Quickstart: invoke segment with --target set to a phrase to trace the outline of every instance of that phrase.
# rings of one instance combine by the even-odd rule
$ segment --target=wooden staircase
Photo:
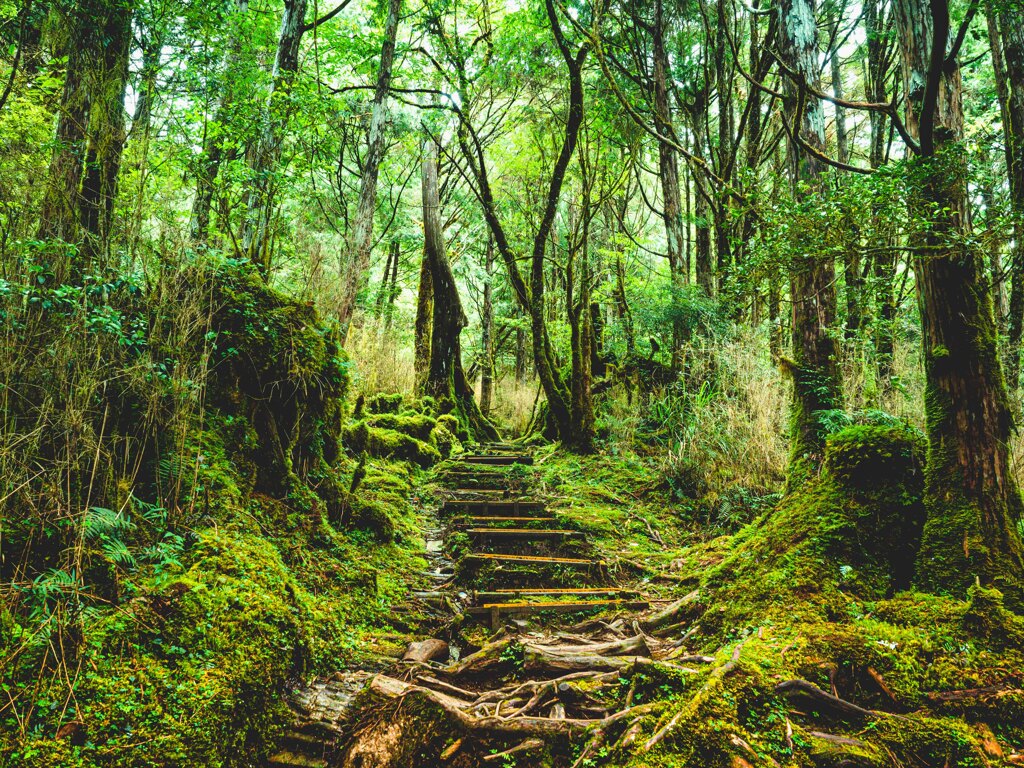
[[[602,580],[605,564],[589,555],[585,533],[570,526],[572,521],[549,513],[544,504],[527,493],[528,473],[521,470],[533,464],[533,457],[517,452],[510,446],[494,444],[485,447],[486,452],[460,457],[456,463],[440,475],[449,496],[442,505],[441,516],[450,520],[450,531],[467,536],[472,550],[462,557],[460,575],[462,586],[471,588],[473,605],[467,609],[468,615],[487,622],[496,630],[506,617],[599,611],[608,608],[643,608],[648,604],[621,590],[593,584]]]

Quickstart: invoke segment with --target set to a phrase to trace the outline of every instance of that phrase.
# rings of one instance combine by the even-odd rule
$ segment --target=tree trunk
[[[90,88],[89,141],[80,202],[84,238],[79,260],[79,269],[90,270],[107,256],[110,240],[110,230],[122,155],[127,137],[126,128],[125,95],[128,80],[132,14],[130,4],[112,3],[100,32],[102,36],[102,54],[94,63]]]
[[[57,120],[56,133],[41,210],[38,236],[41,240],[54,239],[76,244],[81,240],[80,196],[86,146],[88,118],[90,106],[89,73],[100,53],[95,40],[95,29],[102,16],[102,3],[94,1],[79,4],[70,19],[68,61]]]
[[[476,439],[497,440],[497,432],[480,411],[462,368],[460,335],[467,322],[460,300],[454,276],[447,258],[439,207],[438,178],[438,149],[434,140],[428,140],[422,163],[422,181],[424,246],[425,260],[429,267],[434,298],[432,307],[429,364],[423,390],[426,394],[436,398],[442,409],[456,414]]]
[[[791,269],[793,363],[790,367],[793,379],[790,478],[798,481],[802,473],[817,467],[823,455],[825,433],[821,413],[843,408],[842,383],[835,340],[830,332],[835,328],[836,308],[835,275],[832,259],[818,256],[817,232],[800,230],[793,235],[796,239]],[[825,152],[824,111],[819,100],[799,93],[797,85],[787,78],[786,108],[791,134],[788,150],[789,172],[797,205],[815,206],[824,191],[824,170],[821,162],[806,147]],[[800,80],[820,89],[818,30],[813,6],[809,0],[781,0],[779,24],[782,56]]]
[[[959,64],[946,56],[950,21],[947,6],[927,0],[897,0],[894,7],[900,34],[907,130],[919,142],[920,152],[914,161],[911,213],[919,222],[910,242],[917,250],[914,266],[921,315],[929,446],[925,494],[927,518],[917,564],[916,584],[926,589],[963,595],[975,581],[1004,590],[1015,607],[1024,607],[1024,550],[1016,526],[1023,508],[1016,480],[1010,470],[1009,444],[1012,421],[1000,364],[984,261],[971,244],[966,155],[960,142],[963,137],[963,96]],[[932,41],[937,39],[943,48],[932,51]]]
[[[678,296],[685,282],[685,271],[684,237],[678,161],[675,148],[667,141],[658,141],[659,166],[663,200],[663,219],[665,227],[668,262],[673,293]],[[662,0],[657,0],[653,33],[653,54],[654,58],[653,79],[655,102],[655,127],[659,135],[670,138],[675,136],[667,87],[669,60],[664,41],[665,23]],[[678,318],[673,325],[673,361],[677,363],[679,356],[678,351],[682,341],[682,331]]]
[[[897,259],[894,251],[884,249],[893,244],[893,236],[882,227],[882,214],[875,210],[872,214],[875,245],[883,249],[875,255],[871,265],[874,287],[875,317],[873,331],[877,377],[881,388],[888,389],[892,383],[894,352],[894,325],[896,317],[895,286]],[[867,54],[865,81],[866,96],[869,102],[881,103],[889,100],[886,84],[889,70],[889,44],[885,32],[890,24],[883,18],[881,0],[867,0],[864,7]],[[889,123],[886,114],[872,110],[868,115],[870,127],[869,164],[872,169],[880,168],[886,161],[886,138],[889,131]]]
[[[998,12],[996,25],[989,23],[994,65],[1002,113],[1007,168],[1009,177],[1011,214],[1013,226],[1013,246],[1010,256],[1010,278],[1011,284],[1008,320],[1008,341],[1006,353],[1006,381],[1013,391],[1019,387],[1020,376],[1021,342],[1024,332],[1024,28],[1018,15],[1005,8]]]
[[[337,313],[343,339],[345,337],[354,312],[358,295],[364,289],[370,265],[379,170],[384,155],[388,109],[388,101],[402,0],[388,0],[388,9],[371,113],[367,152],[363,165],[358,206],[348,243],[348,256],[342,282],[342,293]]]
[[[712,298],[715,294],[715,279],[712,260],[711,241],[711,226],[710,221],[707,182],[698,171],[692,174],[693,186],[693,204],[695,231],[695,260],[696,282],[706,295]],[[707,110],[707,95],[705,91],[695,95],[692,110],[693,140],[693,155],[699,159],[704,159],[706,114]]]
[[[492,277],[494,256],[493,239],[489,236],[485,253],[485,278],[483,294],[483,302],[481,322],[482,330],[481,346],[482,352],[480,406],[481,412],[488,417],[492,408],[494,366],[493,335],[493,322]]]
[[[430,360],[431,342],[431,319],[433,311],[433,293],[432,276],[429,262],[425,252],[421,260],[416,314],[414,330],[414,364],[416,388],[417,393],[423,394],[426,383]]]
[[[266,278],[269,274],[270,266],[271,223],[277,188],[276,176],[282,153],[283,136],[291,109],[290,94],[297,68],[308,0],[285,0],[270,89],[262,117],[263,125],[250,168],[251,175],[246,214],[242,232],[242,247],[245,254]]]

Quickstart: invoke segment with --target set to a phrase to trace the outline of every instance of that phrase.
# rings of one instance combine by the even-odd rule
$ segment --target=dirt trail
[[[466,766],[499,764],[546,751],[557,765],[582,765],[588,755],[608,743],[624,748],[639,734],[639,719],[650,713],[653,704],[633,705],[638,683],[656,662],[661,671],[690,672],[686,665],[710,663],[710,658],[686,656],[681,642],[664,639],[679,632],[679,620],[697,595],[689,595],[641,618],[636,614],[649,605],[636,594],[609,584],[602,560],[595,558],[586,536],[568,516],[556,514],[531,492],[528,468],[533,459],[502,445],[491,445],[479,454],[465,456],[439,473],[443,500],[435,526],[427,532],[428,577],[437,584],[413,597],[468,622],[481,622],[491,631],[488,641],[460,658],[461,644],[429,640],[413,644],[400,664],[383,672],[347,672],[299,691],[293,700],[298,719],[270,764],[283,768]],[[441,530],[446,534],[444,547],[437,544]],[[604,619],[585,617],[598,611]]]

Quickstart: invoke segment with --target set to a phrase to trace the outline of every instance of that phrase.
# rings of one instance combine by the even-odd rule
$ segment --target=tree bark
[[[480,411],[462,368],[460,335],[467,322],[460,300],[454,276],[447,258],[440,212],[438,185],[438,149],[434,140],[428,140],[422,163],[422,180],[424,247],[425,259],[429,267],[433,294],[429,361],[423,392],[437,399],[443,410],[454,412],[477,439],[497,440],[497,432]]]
[[[358,205],[348,244],[348,257],[342,281],[342,292],[337,313],[343,339],[346,335],[355,309],[357,296],[365,287],[370,264],[379,170],[384,155],[388,109],[388,101],[402,0],[388,0],[388,10],[371,111],[367,153],[363,164]]]
[[[1021,341],[1024,334],[1024,28],[1018,15],[1003,7],[996,15],[996,24],[992,23],[990,10],[990,39],[1001,107],[1006,157],[1010,188],[1010,201],[1013,230],[1013,246],[1010,256],[1010,279],[1011,283],[1008,319],[1008,340],[1006,354],[1006,379],[1011,390],[1017,390],[1020,380]]]
[[[414,364],[416,387],[418,393],[423,394],[426,383],[430,360],[431,342],[431,319],[433,311],[433,293],[432,276],[429,262],[425,252],[421,260],[416,314],[414,330]]]
[[[791,271],[793,363],[790,367],[793,379],[793,401],[791,409],[791,443],[790,476],[792,481],[817,466],[823,455],[825,432],[821,419],[821,413],[843,408],[842,383],[835,340],[832,335],[836,317],[835,273],[832,259],[817,256],[817,233],[800,229],[796,234]],[[814,206],[824,191],[824,167],[808,147],[823,153],[825,148],[824,117],[821,101],[800,91],[800,85],[787,78],[786,105],[790,134],[788,156],[790,177],[797,206]],[[789,67],[803,83],[820,88],[818,32],[814,9],[810,0],[781,0],[779,25],[782,55]]]
[[[659,165],[663,202],[663,219],[665,228],[667,253],[672,288],[675,295],[681,291],[685,283],[684,225],[682,215],[681,194],[678,161],[675,148],[667,141],[659,140],[658,145]],[[653,32],[653,54],[654,58],[653,77],[655,104],[655,128],[660,136],[671,137],[675,135],[668,91],[668,78],[669,60],[664,39],[666,24],[662,0],[657,0]],[[673,361],[678,359],[677,351],[682,341],[680,325],[676,320],[673,330]]]
[[[483,303],[481,317],[481,340],[482,354],[481,377],[480,406],[481,412],[488,417],[492,408],[494,367],[493,335],[493,322],[492,277],[494,256],[493,241],[489,236],[485,253],[485,280],[483,294]]]
[[[963,146],[963,95],[959,64],[947,55],[950,26],[949,11],[942,0],[895,0],[895,12],[900,33],[907,130],[920,144],[911,178],[911,213],[919,225],[910,242],[916,249],[914,267],[921,318],[926,384],[926,411],[929,446],[925,494],[927,518],[917,564],[917,584],[924,589],[961,595],[976,581],[1002,589],[1015,606],[1024,606],[1024,551],[1016,525],[1023,510],[1017,482],[1010,470],[1009,443],[1012,419],[998,355],[989,289],[984,273],[984,260],[971,244],[966,156]]]
[[[126,3],[111,3],[99,33],[102,37],[102,54],[94,63],[90,85],[89,139],[80,202],[84,238],[79,260],[80,269],[91,269],[107,255],[110,242],[110,231],[122,156],[127,137],[126,127],[125,94],[128,81],[132,14],[131,6]]]

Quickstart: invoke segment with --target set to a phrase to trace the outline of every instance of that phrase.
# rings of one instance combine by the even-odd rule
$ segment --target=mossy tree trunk
[[[439,207],[438,172],[438,148],[434,140],[428,140],[424,149],[422,165],[422,192],[425,260],[429,269],[433,295],[431,321],[430,351],[423,391],[456,413],[476,439],[497,440],[499,435],[493,426],[482,414],[463,370],[461,359],[460,335],[467,322],[458,293],[456,282],[447,258]]]
[[[1024,335],[1024,28],[1018,14],[1012,13],[1007,6],[997,9],[990,9],[989,27],[994,71],[1001,108],[1007,169],[1009,177],[1011,213],[1013,228],[1013,247],[1011,253],[1010,273],[1011,287],[1008,317],[1008,341],[1006,353],[1006,380],[1011,389],[1019,388],[1021,349],[1021,342]]]
[[[132,8],[129,3],[120,0],[111,4],[98,33],[101,37],[101,54],[94,63],[90,86],[89,143],[85,163],[80,202],[84,238],[79,260],[79,269],[90,270],[106,257],[110,243],[110,230],[122,156],[127,138],[126,125],[125,96],[128,80],[131,39]]]
[[[434,293],[430,265],[425,250],[421,260],[417,298],[417,306],[414,329],[414,365],[416,388],[416,392],[423,392],[426,383],[428,370],[430,362],[431,340],[431,319],[433,311],[433,301]]]
[[[58,281],[84,273],[91,265],[93,258],[105,249],[122,153],[126,139],[125,128],[124,93],[127,82],[132,12],[131,4],[122,0],[92,0],[73,5],[68,20],[68,61],[38,232],[39,239],[59,239],[78,247],[67,263],[55,263],[54,272]]]
[[[926,409],[929,449],[925,495],[927,519],[917,563],[916,583],[926,589],[963,595],[975,580],[1005,590],[1016,605],[1024,605],[1024,550],[1016,526],[1023,510],[1017,482],[1010,470],[1009,441],[1013,421],[1000,365],[988,283],[981,254],[972,246],[966,151],[961,142],[964,134],[963,95],[959,64],[947,51],[950,28],[949,10],[944,3],[926,0],[896,0],[895,11],[901,41],[907,129],[919,144],[911,171],[911,206],[917,229],[912,238],[926,377]],[[933,51],[933,40],[939,40],[942,47]]]
[[[792,332],[793,360],[790,369],[793,380],[793,401],[791,409],[791,440],[790,477],[795,479],[802,470],[817,466],[823,455],[825,435],[821,422],[822,412],[843,408],[842,386],[837,347],[833,334],[836,323],[835,269],[832,260],[817,253],[820,234],[806,227],[798,227],[790,271],[792,307]],[[801,92],[801,82],[820,89],[818,28],[814,8],[810,0],[781,0],[779,24],[782,57],[795,76],[787,79],[785,106],[789,125],[788,162],[794,197],[799,208],[817,206],[821,195],[825,192],[823,164],[818,156],[825,148],[824,116],[821,101]]]
[[[481,377],[480,407],[483,415],[489,415],[492,406],[493,392],[494,363],[493,338],[493,295],[492,279],[494,255],[493,240],[489,236],[485,253],[485,277],[481,323],[481,344],[482,348]]]

